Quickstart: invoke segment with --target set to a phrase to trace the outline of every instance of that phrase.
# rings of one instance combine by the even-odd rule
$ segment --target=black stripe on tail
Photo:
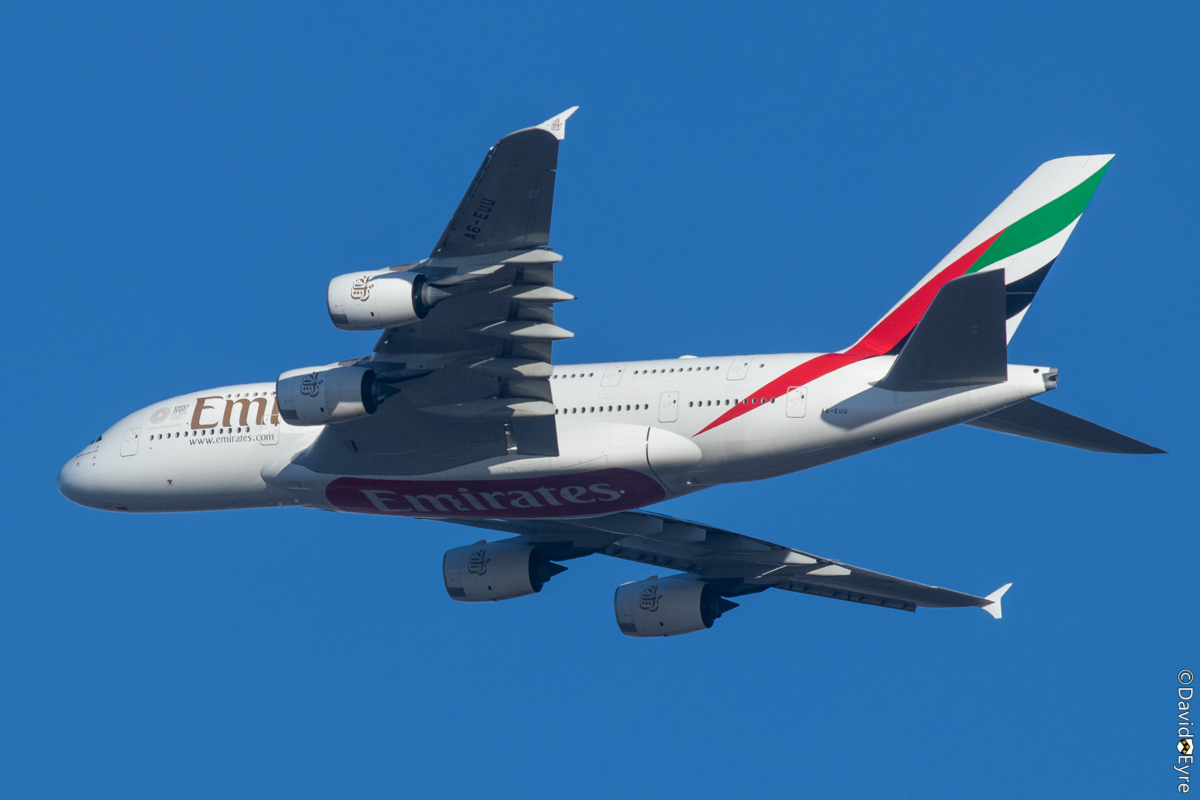
[[[1007,285],[1005,289],[1006,319],[1011,319],[1029,306],[1056,259],[1052,259],[1049,263],[1032,273]],[[911,329],[892,349],[888,351],[887,355],[899,355],[912,333]]]
[[[1038,270],[1006,286],[1006,318],[1010,319],[1028,307],[1054,263],[1056,258]]]

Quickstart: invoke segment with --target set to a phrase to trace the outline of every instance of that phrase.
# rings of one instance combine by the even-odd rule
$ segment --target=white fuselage
[[[553,457],[509,454],[430,474],[352,476],[318,473],[293,463],[323,432],[326,426],[292,426],[280,420],[274,406],[274,382],[229,386],[171,398],[142,409],[117,422],[61,469],[58,486],[70,500],[93,507],[134,512],[185,511],[293,505],[368,513],[445,518],[510,518],[590,516],[624,510],[721,484],[767,478],[798,471],[983,416],[1054,388],[1053,369],[1010,364],[1006,383],[928,392],[892,392],[873,387],[888,371],[895,357],[877,356],[832,369],[800,387],[780,386],[779,379],[807,361],[837,356],[778,354],[735,358],[724,357],[556,366],[551,380],[561,455]]]

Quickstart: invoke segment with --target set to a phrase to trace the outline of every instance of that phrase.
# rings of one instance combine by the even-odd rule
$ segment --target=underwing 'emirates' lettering
[[[435,518],[524,518],[588,516],[636,508],[665,499],[665,492],[658,482],[640,472],[624,469],[605,469],[591,472],[544,477],[461,481],[420,481],[369,479],[345,477],[332,481],[326,489],[327,499],[338,509],[352,512]]]

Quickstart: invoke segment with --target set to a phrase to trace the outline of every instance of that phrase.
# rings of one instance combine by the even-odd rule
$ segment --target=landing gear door
[[[659,419],[660,423],[676,422],[678,417],[679,392],[663,392],[660,396]]]
[[[786,407],[786,416],[790,418],[804,418],[806,411],[806,406],[807,386],[799,386],[797,387],[789,387],[787,392]]]

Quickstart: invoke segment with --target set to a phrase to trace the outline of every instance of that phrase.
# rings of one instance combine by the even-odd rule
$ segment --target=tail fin
[[[1006,338],[1010,341],[1047,273],[1068,239],[1112,159],[1112,155],[1065,157],[1044,163],[960,243],[847,352],[862,357],[898,353],[942,286],[957,277],[985,270],[1004,270],[1006,289]]]

